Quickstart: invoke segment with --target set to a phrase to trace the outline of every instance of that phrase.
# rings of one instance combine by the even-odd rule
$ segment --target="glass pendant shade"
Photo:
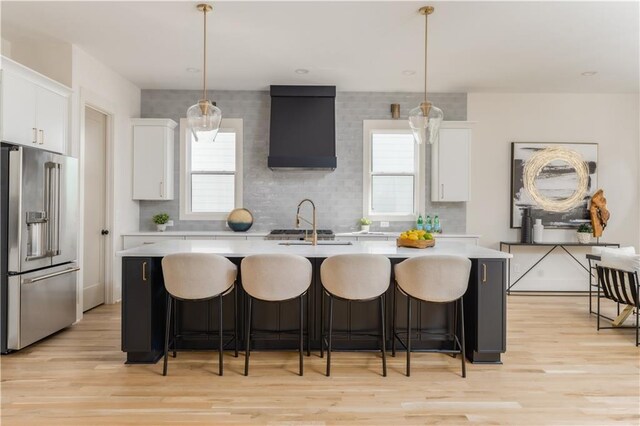
[[[430,144],[437,142],[439,134],[440,125],[444,117],[443,111],[430,103],[431,102],[422,102],[419,106],[413,109],[409,112],[409,123],[413,133],[414,139],[417,144],[421,144],[426,142]]]
[[[197,141],[207,141],[212,142],[217,135],[220,125],[222,114],[221,109],[212,104],[209,100],[203,99],[196,104],[190,107],[187,111],[187,119],[188,125]]]

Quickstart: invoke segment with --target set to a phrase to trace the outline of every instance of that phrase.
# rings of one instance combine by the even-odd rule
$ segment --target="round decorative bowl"
[[[246,231],[252,227],[253,223],[253,218],[252,213],[248,210],[244,208],[237,208],[230,212],[227,218],[227,224],[230,229],[236,232],[242,232]]]

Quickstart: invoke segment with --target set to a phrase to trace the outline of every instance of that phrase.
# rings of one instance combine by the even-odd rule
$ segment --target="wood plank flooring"
[[[120,305],[101,306],[87,313],[80,323],[30,348],[1,358],[1,425],[49,425],[190,424],[351,425],[441,424],[583,425],[640,424],[640,358],[632,330],[595,330],[595,317],[589,317],[586,297],[536,297],[510,296],[508,300],[508,350],[503,359],[504,365],[468,365],[467,379],[459,377],[459,361],[440,354],[416,354],[412,356],[412,378],[404,377],[404,353],[389,359],[389,377],[381,378],[379,353],[334,353],[331,378],[324,377],[324,360],[315,354],[305,360],[305,377],[297,376],[297,353],[288,352],[253,352],[249,378],[242,376],[244,357],[225,356],[225,376],[217,377],[217,354],[211,352],[179,353],[177,359],[170,358],[168,377],[161,376],[162,365],[124,365],[124,355],[120,350]]]

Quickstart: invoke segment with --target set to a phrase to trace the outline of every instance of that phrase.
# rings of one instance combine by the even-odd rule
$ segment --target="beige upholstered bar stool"
[[[237,275],[237,266],[224,257],[213,254],[199,253],[178,253],[165,256],[162,261],[162,265],[165,287],[168,293],[167,300],[167,309],[164,354],[163,376],[167,374],[167,369],[170,329],[173,300],[190,301],[205,301],[215,298],[219,298],[219,375],[223,376],[223,351],[224,347],[223,334],[223,307],[222,302],[223,296],[229,293],[235,289],[235,282]],[[237,291],[234,291],[234,338],[235,349],[237,357]],[[178,336],[174,327],[173,341],[175,354],[175,340]]]
[[[396,328],[397,297],[394,297],[392,355],[395,356],[395,348],[396,338],[407,350],[406,367],[406,375],[410,377],[411,337],[411,305],[412,299],[425,302],[446,303],[456,303],[460,322],[460,336],[457,335],[456,326],[453,326],[453,350],[441,349],[426,350],[430,352],[461,354],[462,377],[466,377],[465,358],[463,296],[467,289],[471,266],[471,261],[465,257],[448,255],[436,255],[411,258],[395,265],[395,280],[397,284],[394,290],[394,296],[397,296],[396,290],[407,296],[407,339],[406,344],[402,341]]]
[[[385,308],[385,292],[389,289],[390,281],[391,263],[386,256],[372,254],[346,254],[328,257],[321,265],[321,279],[323,287],[321,317],[321,357],[324,353],[325,338],[324,319],[324,303],[325,295],[329,297],[329,307],[326,375],[330,376],[332,341],[333,315],[334,298],[350,301],[357,301],[362,302],[378,299],[380,306],[380,318],[381,328],[380,332],[383,372],[383,376],[387,376],[386,359]]]
[[[299,375],[303,376],[304,326],[304,316],[303,299],[306,294],[308,300],[308,291],[312,278],[312,266],[309,260],[301,256],[286,254],[264,254],[247,256],[243,259],[241,264],[242,286],[247,295],[246,332],[245,376],[248,376],[252,329],[253,299],[270,302],[282,302],[299,298]]]

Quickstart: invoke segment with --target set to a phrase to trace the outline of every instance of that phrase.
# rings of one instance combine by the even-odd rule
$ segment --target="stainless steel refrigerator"
[[[0,185],[1,208],[0,213],[0,332],[1,352],[5,353],[23,348],[74,323],[76,318],[77,286],[78,269],[77,265],[78,205],[78,164],[77,159],[33,148],[1,144]]]

